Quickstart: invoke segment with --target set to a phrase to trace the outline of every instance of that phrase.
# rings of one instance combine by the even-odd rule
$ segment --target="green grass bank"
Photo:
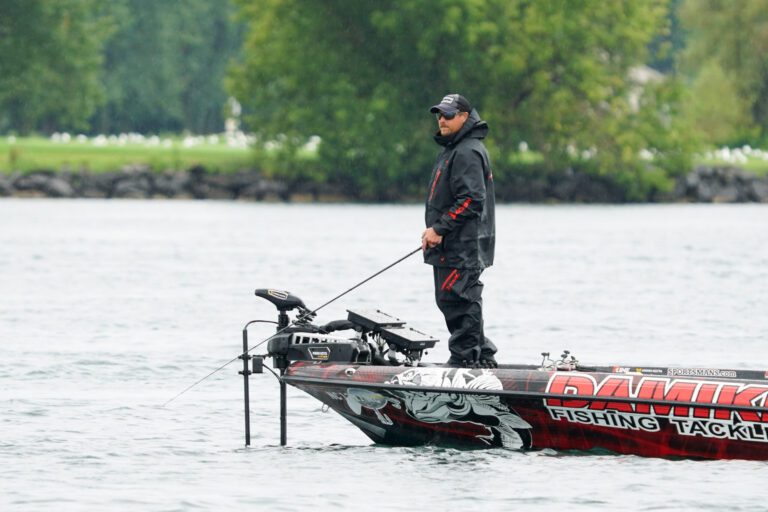
[[[183,170],[200,165],[212,172],[228,173],[252,166],[252,155],[245,139],[239,140],[228,139],[223,136],[195,137],[147,137],[126,135],[121,137],[71,138],[15,137],[0,137],[0,171],[9,172],[13,171],[28,172],[38,170],[84,170],[97,173],[117,170],[127,165],[145,165],[154,170]]]

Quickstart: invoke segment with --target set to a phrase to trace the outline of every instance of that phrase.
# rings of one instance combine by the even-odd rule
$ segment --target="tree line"
[[[227,94],[222,83],[227,67],[241,47],[243,25],[233,20],[234,8],[228,1],[212,2],[205,0],[55,0],[0,0],[0,131],[17,133],[65,131],[112,134],[126,132],[151,133],[174,132],[213,133],[223,131]]]
[[[693,152],[707,144],[762,144],[768,135],[767,0],[586,0],[578,2],[563,0],[237,0],[214,2],[203,0],[56,0],[0,0],[0,132],[75,130],[106,133],[133,131],[147,133],[189,131],[200,133],[221,131],[230,95],[242,103],[244,127],[258,136],[255,158],[263,173],[294,183],[334,185],[347,194],[366,199],[395,199],[419,190],[436,148],[429,142],[436,123],[426,110],[448,92],[463,92],[491,126],[488,142],[498,183],[525,173],[581,172],[606,179],[626,189],[628,199],[641,199],[670,187],[676,175],[689,171]]]

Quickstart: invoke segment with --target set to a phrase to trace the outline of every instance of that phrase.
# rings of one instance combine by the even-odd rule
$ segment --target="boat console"
[[[268,289],[257,289],[256,295],[270,301],[279,311],[277,333],[268,340],[268,355],[274,358],[275,368],[284,369],[293,361],[335,362],[380,365],[395,365],[416,366],[427,349],[434,347],[438,340],[409,326],[402,320],[379,310],[349,310],[347,319],[334,321],[321,325],[312,324],[314,313],[308,310],[301,299],[285,291]],[[296,317],[291,323],[287,313],[295,309],[299,310]],[[346,330],[346,335],[334,334]]]

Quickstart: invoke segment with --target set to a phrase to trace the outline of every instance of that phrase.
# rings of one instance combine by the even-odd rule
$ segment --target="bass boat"
[[[545,352],[539,365],[500,364],[497,368],[458,368],[421,362],[422,355],[439,341],[407,325],[404,321],[379,310],[348,310],[348,318],[319,325],[312,322],[314,315],[295,295],[280,290],[258,289],[256,295],[270,301],[279,310],[277,332],[267,340],[267,354],[249,356],[247,325],[243,332],[243,368],[246,423],[246,445],[250,443],[248,375],[263,372],[265,357],[271,357],[281,389],[281,445],[286,443],[286,384],[308,393],[352,423],[376,443],[401,446],[432,445],[475,448],[498,447],[526,450],[538,449],[604,451],[642,456],[714,459],[768,459],[768,372],[690,367],[586,366],[565,350],[557,360]],[[293,322],[287,314],[296,309]]]

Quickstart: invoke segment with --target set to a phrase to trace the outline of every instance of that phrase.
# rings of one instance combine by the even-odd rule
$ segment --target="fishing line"
[[[300,314],[295,320],[291,321],[288,325],[266,338],[247,350],[244,354],[238,355],[187,387],[163,404],[160,408],[163,408],[196,386],[231,364],[258,347],[265,343],[270,339],[296,324],[296,322],[306,319],[311,319],[318,311],[359,287],[423,249],[420,245],[418,248],[412,251],[375,273],[333,298],[311,311]],[[261,322],[268,323],[274,323],[276,322],[265,320],[252,320],[245,325],[244,330],[253,323]]]

